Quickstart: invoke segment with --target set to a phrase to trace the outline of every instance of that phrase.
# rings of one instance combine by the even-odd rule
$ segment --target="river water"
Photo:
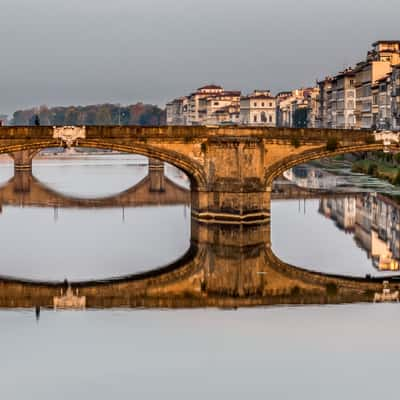
[[[118,309],[79,312],[43,310],[38,321],[32,309],[13,309],[0,311],[0,398],[11,400],[29,399],[114,398],[167,399],[202,398],[240,399],[246,396],[280,399],[325,399],[354,398],[373,399],[390,396],[397,392],[397,345],[400,328],[399,309],[396,304],[354,304],[350,305],[244,308],[228,311],[213,309],[154,310],[138,309],[134,310]],[[188,204],[94,208],[11,205],[14,196],[7,197],[5,189],[13,175],[12,166],[2,163],[0,169],[3,192],[0,220],[0,275],[22,279],[52,281],[67,279],[71,281],[104,279],[129,275],[163,266],[183,256],[190,246],[190,209]],[[292,264],[331,273],[358,276],[396,274],[399,260],[397,206],[393,198],[366,191],[363,195],[348,193],[343,197],[327,197],[314,199],[274,200],[272,204],[272,248],[280,258]],[[35,184],[68,198],[90,199],[115,195],[143,181],[148,171],[146,160],[135,156],[93,156],[86,159],[64,160],[37,160],[34,167]],[[181,187],[188,187],[188,180],[178,171],[167,165],[166,176]],[[320,187],[334,178],[307,166],[303,175],[320,175]],[[27,201],[29,195],[18,192],[17,201]],[[355,193],[366,183],[352,188]]]

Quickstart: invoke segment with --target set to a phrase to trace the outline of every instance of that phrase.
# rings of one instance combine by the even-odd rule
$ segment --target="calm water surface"
[[[25,207],[3,206],[0,216],[0,275],[37,280],[62,280],[66,277],[69,281],[100,279],[133,274],[165,265],[181,257],[189,249],[190,229],[190,210],[188,205],[159,206],[94,209],[70,208],[55,209],[46,207]],[[112,196],[135,185],[147,175],[148,170],[146,158],[135,156],[103,156],[86,160],[44,160],[36,162],[33,169],[33,174],[41,183],[62,194],[82,198],[91,198]],[[167,176],[180,185],[188,186],[187,181],[180,172],[169,166],[166,169]],[[2,165],[0,169],[0,181],[4,183],[13,176],[12,165]]]
[[[39,399],[43,400],[92,398],[101,400],[133,398],[148,399],[231,399],[256,398],[287,399],[390,398],[397,392],[399,309],[397,304],[355,304],[344,306],[275,307],[226,311],[212,309],[168,310],[109,310],[74,312],[42,311],[37,321],[33,310],[0,311],[0,396],[7,400]],[[0,218],[0,274],[32,279],[57,280],[67,277],[71,280],[104,278],[125,275],[161,266],[182,256],[190,245],[190,209],[185,205],[160,207],[93,209],[62,209],[3,206]],[[272,208],[272,239],[274,251],[283,259],[294,264],[329,272],[354,275],[379,274],[379,266],[386,265],[388,258],[396,259],[395,249],[382,230],[384,219],[371,228],[368,212],[370,205],[383,201],[372,196],[348,201],[333,199],[274,201]],[[89,198],[114,195],[141,181],[148,174],[142,158],[119,158],[111,157],[105,160],[43,161],[35,163],[34,174],[43,184],[65,195]],[[179,184],[187,186],[187,180],[176,170],[167,167],[167,175]],[[12,167],[2,164],[0,168],[0,182],[6,183],[13,175]],[[356,218],[361,221],[362,231],[352,229]],[[381,259],[371,241],[379,244]],[[392,232],[391,226],[386,225],[386,233]]]
[[[398,333],[400,329],[399,307],[395,305],[368,305],[255,309],[232,311],[204,310],[163,311],[129,311],[43,312],[37,324],[33,311],[16,311],[0,312],[0,346],[1,350],[0,373],[0,391],[2,399],[13,400],[28,399],[59,400],[90,398],[101,400],[134,398],[147,399],[216,399],[270,398],[275,400],[292,399],[372,399],[390,398],[398,392]]]
[[[101,209],[26,207],[3,206],[0,216],[0,275],[37,280],[62,280],[66,278],[71,281],[98,279],[124,276],[164,266],[178,259],[188,250],[190,243],[190,209],[187,204],[165,206],[121,207]],[[359,276],[371,275],[375,276],[399,274],[400,252],[400,207],[396,207],[374,194],[366,194],[364,198],[354,197],[272,201],[272,245],[275,252],[281,259],[291,264],[324,272],[346,275]],[[35,162],[33,174],[42,184],[63,195],[81,198],[94,198],[111,196],[128,189],[142,180],[148,173],[147,160],[142,156],[108,155],[71,160],[39,160]],[[299,185],[343,190],[343,179],[346,179],[346,190],[365,189],[367,179],[363,179],[363,186],[351,181],[354,177],[344,170],[335,176],[307,166],[291,176]],[[167,165],[165,174],[176,183],[188,188],[188,180],[176,169]],[[4,185],[13,175],[12,165],[0,164],[0,181]],[[372,209],[383,210],[379,218],[373,215]],[[382,183],[382,192],[391,187]]]

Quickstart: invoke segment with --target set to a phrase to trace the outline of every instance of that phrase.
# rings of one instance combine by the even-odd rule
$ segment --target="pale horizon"
[[[104,0],[72,0],[67,3],[59,1],[39,0],[33,3],[27,0],[2,0],[2,22],[0,26],[0,47],[3,53],[0,78],[0,114],[8,114],[10,118],[14,111],[43,105],[52,106],[84,105],[108,103],[131,104],[141,102],[164,107],[167,101],[186,94],[205,84],[214,83],[247,93],[255,89],[270,89],[273,93],[314,85],[316,80],[335,73],[364,59],[373,42],[382,39],[399,40],[398,16],[400,12],[400,4],[394,0],[387,0],[384,6],[363,0],[353,2],[305,0],[300,4],[294,0],[281,4],[268,0],[251,0],[245,2],[221,0],[217,1],[205,0],[200,4],[191,0],[184,3],[173,0],[134,1],[116,0],[111,3]]]

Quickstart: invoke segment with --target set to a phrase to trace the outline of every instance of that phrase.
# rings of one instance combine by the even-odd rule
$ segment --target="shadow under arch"
[[[373,144],[360,145],[341,147],[332,151],[327,149],[326,146],[315,149],[308,150],[292,156],[285,157],[283,160],[271,165],[266,171],[266,182],[267,186],[271,187],[274,180],[288,170],[300,164],[303,164],[315,160],[323,158],[329,158],[344,154],[360,152],[382,151],[386,147],[381,143],[377,143]],[[394,147],[393,148],[398,151],[398,148]]]
[[[0,204],[9,205],[42,206],[44,207],[55,206],[62,208],[74,207],[79,208],[101,208],[124,207],[137,207],[157,205],[176,205],[181,204],[190,205],[190,190],[183,187],[167,177],[164,177],[164,191],[151,191],[151,179],[149,175],[146,176],[134,185],[127,189],[108,196],[88,198],[71,195],[58,191],[43,183],[30,172],[25,171],[16,173],[13,177],[0,186]]]
[[[306,268],[284,262],[274,251],[270,242],[266,250],[266,256],[269,260],[270,264],[282,271],[293,277],[301,277],[306,281],[320,282],[322,284],[327,284],[332,280],[340,282],[340,285],[351,286],[355,289],[367,286],[368,290],[378,290],[376,284],[381,284],[386,280],[395,284],[397,288],[400,283],[400,275],[391,275],[365,278],[356,276],[337,274],[321,272],[312,266]],[[272,187],[274,180],[280,176],[286,171],[292,168],[305,163],[323,158],[331,158],[339,155],[364,152],[381,151],[388,147],[382,143],[369,144],[341,147],[335,150],[328,150],[326,146],[315,149],[308,150],[296,155],[286,157],[283,161],[277,162],[269,167],[266,172],[267,177],[266,180],[268,186]],[[330,197],[345,197],[350,195],[355,196],[359,195],[364,192],[332,193],[327,190],[301,188],[297,188],[298,193],[296,193],[298,199]],[[396,152],[400,151],[398,145],[393,145],[389,147]],[[284,195],[275,199],[281,200],[286,198]],[[272,201],[275,197],[271,195]]]
[[[79,142],[79,147],[84,147],[111,150],[132,154],[135,154],[144,156],[168,163],[183,171],[190,179],[191,190],[205,187],[207,180],[205,172],[202,166],[196,162],[182,154],[172,150],[167,150],[158,148],[145,144],[137,144],[139,143],[128,144],[112,143],[105,141],[98,140],[80,139]]]
[[[147,144],[131,143],[132,144],[113,143],[112,141],[102,140],[78,139],[80,140],[71,147],[84,147],[96,149],[111,150],[132,154],[140,155],[166,162],[176,167],[184,172],[189,177],[192,191],[201,188],[205,188],[207,183],[206,174],[202,165],[198,163],[186,156],[176,151],[156,148]],[[54,139],[45,141],[34,141],[27,143],[0,146],[0,154],[7,153],[13,153],[26,150],[31,150],[36,154],[41,150],[45,148],[53,148],[60,147],[59,140]]]

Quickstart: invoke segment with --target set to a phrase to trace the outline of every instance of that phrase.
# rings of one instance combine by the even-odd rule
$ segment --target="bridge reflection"
[[[134,207],[161,205],[177,205],[181,204],[190,205],[190,190],[178,184],[164,175],[164,169],[161,163],[161,166],[150,165],[148,175],[129,189],[114,195],[101,198],[80,198],[58,192],[40,181],[29,171],[15,171],[13,177],[0,187],[0,206],[23,206],[71,208],[101,208]],[[282,179],[274,183],[271,200],[323,198],[328,197],[345,197],[356,193],[336,192],[301,188]]]
[[[165,175],[162,163],[151,163],[149,167],[149,171],[148,175],[132,187],[122,192],[112,196],[101,198],[79,198],[60,193],[52,189],[41,182],[29,171],[15,171],[13,177],[7,183],[0,187],[0,206],[25,206],[69,208],[73,207],[80,208],[99,208],[122,207],[137,207],[161,205],[167,205],[190,204],[190,191],[186,188],[176,183]]]
[[[283,262],[275,256],[271,249],[270,224],[251,225],[211,224],[199,222],[193,219],[191,223],[191,247],[181,259],[165,267],[143,273],[104,280],[72,282],[72,289],[79,289],[79,294],[86,297],[86,306],[94,308],[121,307],[217,307],[230,308],[282,304],[318,304],[372,301],[375,292],[381,291],[383,278],[367,279],[329,275],[302,269]],[[157,191],[152,184],[151,170],[146,178],[128,190],[112,197],[100,199],[77,199],[55,192],[41,183],[28,171],[20,171],[5,185],[0,190],[0,203],[4,205],[58,207],[111,207],[171,204],[190,204],[190,192],[165,177],[159,166],[154,179],[158,182]],[[0,281],[0,307],[53,307],[53,298],[65,289],[65,282],[40,282],[2,277]],[[281,181],[274,186],[272,197],[277,199],[320,197],[332,194],[300,189]],[[388,279],[395,290],[400,284],[400,278],[393,277]],[[341,193],[336,196],[345,198],[349,194]],[[327,204],[322,198],[321,206]]]
[[[371,301],[375,292],[380,291],[383,279],[366,279],[335,276],[312,272],[289,265],[278,259],[271,250],[270,233],[270,225],[234,226],[228,225],[205,224],[192,221],[191,248],[181,259],[163,268],[139,274],[106,280],[79,282],[72,282],[72,289],[79,289],[79,294],[86,297],[86,306],[96,308],[119,307],[223,307],[234,308],[261,305],[284,304],[317,304]],[[35,282],[2,278],[0,282],[0,307],[52,307],[54,298],[65,288],[64,282]],[[391,285],[396,288],[399,281],[392,277]]]

